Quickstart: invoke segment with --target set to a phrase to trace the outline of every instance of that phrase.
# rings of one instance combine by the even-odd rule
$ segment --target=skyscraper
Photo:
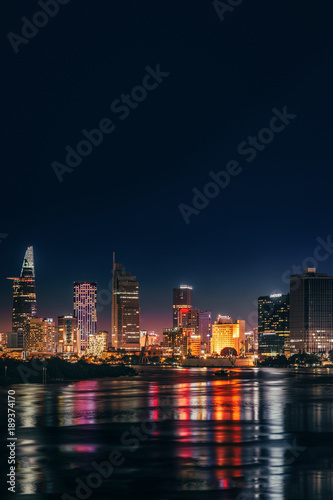
[[[135,276],[131,276],[131,273],[123,270],[121,264],[115,262],[115,254],[113,254],[113,278],[112,301],[112,313],[111,340],[112,346],[116,348],[121,348],[129,350],[140,350],[140,318],[139,295],[139,285]]]
[[[37,313],[36,297],[35,278],[33,247],[29,246],[26,250],[21,271],[20,278],[7,278],[13,280],[13,300],[12,323],[12,331],[17,332],[18,338],[17,340],[18,348],[23,348],[24,323],[27,319],[35,317]]]
[[[173,288],[173,328],[179,327],[178,321],[179,313],[179,309],[192,309],[192,287],[187,285],[180,285],[180,288]]]
[[[89,335],[95,335],[97,326],[97,314],[96,310],[97,296],[97,284],[94,282],[74,282],[74,317],[77,318],[77,326],[81,341],[81,350],[87,350]]]
[[[52,318],[35,318],[29,318],[25,321],[24,328],[24,351],[31,353],[55,353],[57,344],[57,332]]]
[[[258,330],[259,354],[269,356],[280,354],[284,354],[288,357],[290,353],[290,341],[289,312],[289,293],[285,295],[278,293],[267,296],[262,296],[258,298]]]
[[[324,274],[317,273],[315,268],[304,268],[303,274],[290,276],[290,347],[292,353],[296,353],[300,350],[310,353],[328,352],[333,349],[333,278]]]

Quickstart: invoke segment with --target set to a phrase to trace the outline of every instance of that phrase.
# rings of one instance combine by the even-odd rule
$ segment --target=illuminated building
[[[163,332],[163,349],[164,355],[169,356],[184,356],[189,355],[196,356],[200,356],[201,352],[201,340],[200,336],[195,333],[195,328],[185,327],[184,328],[178,327],[180,328],[164,329]]]
[[[159,335],[153,331],[148,333],[148,346],[154,346],[159,345],[160,341],[159,340]]]
[[[97,301],[97,284],[94,282],[74,282],[74,311],[73,315],[77,320],[77,326],[81,340],[81,349],[82,351],[86,349],[88,345],[88,339],[89,335],[96,335],[97,319],[96,305]]]
[[[187,308],[179,308],[178,311],[178,317],[177,321],[178,321],[177,327],[184,328],[188,327],[189,328],[194,328],[197,335],[199,334],[199,309]]]
[[[308,353],[319,353],[328,352],[333,349],[333,277],[317,273],[315,268],[306,268],[301,275],[292,275],[290,278],[290,346],[292,354],[300,351],[304,351]]]
[[[35,276],[34,264],[33,247],[29,246],[26,250],[21,271],[20,278],[7,278],[13,280],[13,300],[12,323],[12,331],[18,333],[18,348],[23,348],[24,323],[29,318],[36,317],[37,311],[36,299]]]
[[[183,351],[183,337],[184,337],[182,328],[174,328],[170,329],[163,329],[163,351],[164,355],[169,356],[178,356],[182,355]]]
[[[286,356],[290,356],[290,346],[289,342],[290,338],[289,317],[289,293],[285,295],[278,293],[267,296],[262,296],[258,298],[258,331],[259,355],[266,356],[272,356],[285,354]]]
[[[237,320],[236,323],[233,323],[231,317],[227,316],[219,316],[217,320],[212,327],[211,352],[220,355],[223,348],[233,348],[237,351],[237,355],[244,351],[245,354],[245,320]]]
[[[196,334],[195,329],[193,328],[184,328],[183,331],[183,347],[182,354],[185,356],[196,356],[200,357],[201,355],[201,339],[200,335]]]
[[[81,344],[80,333],[77,326],[77,319],[71,315],[58,317],[58,353],[74,353],[80,355],[81,351]]]
[[[179,309],[192,309],[192,287],[187,285],[180,285],[180,288],[173,288],[173,328],[179,327],[178,319],[178,315]]]
[[[135,276],[131,276],[131,272],[125,272],[122,268],[122,264],[115,263],[115,253],[113,256],[113,278],[112,301],[112,319],[111,338],[112,346],[116,348],[122,348],[128,350],[140,350],[140,318],[139,295],[139,285]]]
[[[199,332],[198,332],[201,338],[201,341],[205,348],[205,352],[210,352],[210,344],[212,332],[211,311],[200,311],[199,316]]]
[[[254,331],[245,332],[245,353],[248,354],[256,354],[258,349],[258,345],[256,340],[257,336],[255,331],[253,330]]]
[[[55,353],[57,345],[57,332],[52,318],[35,318],[29,318],[25,321],[24,328],[24,351],[28,353]]]
[[[7,342],[7,333],[0,333],[0,345],[6,346]]]
[[[86,352],[87,356],[101,357],[103,350],[104,352],[105,339],[103,335],[97,334],[95,335],[89,335],[88,340],[88,346]]]
[[[109,332],[107,331],[99,331],[98,334],[103,340],[103,351],[107,351],[108,349],[108,344]]]

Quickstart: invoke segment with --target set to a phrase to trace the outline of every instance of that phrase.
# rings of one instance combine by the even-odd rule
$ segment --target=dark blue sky
[[[294,264],[300,266],[306,257],[313,257],[319,236],[325,240],[332,232],[332,58],[331,11],[326,1],[305,6],[303,1],[244,1],[221,22],[210,1],[177,2],[149,0],[141,2],[130,0],[69,1],[27,44],[20,44],[16,55],[6,35],[11,32],[21,35],[23,15],[30,20],[40,8],[35,1],[14,1],[4,7],[1,21],[4,72],[2,76],[3,160],[1,200],[2,216],[0,232],[9,234],[0,245],[2,268],[0,284],[2,330],[10,329],[11,288],[5,277],[18,275],[26,246],[34,244],[39,315],[55,317],[72,311],[72,281],[97,281],[99,289],[107,289],[111,278],[112,254],[139,278],[143,328],[160,330],[171,325],[172,288],[183,282],[193,284],[195,306],[247,320],[259,295],[289,288],[281,276]],[[237,160],[243,171],[186,225],[178,207],[182,203],[192,205],[194,187],[201,191],[210,180],[209,171],[222,171],[230,160]],[[67,144],[74,148],[84,138],[81,131],[96,128],[102,118],[111,118],[116,128],[70,173],[65,173],[60,184],[50,164],[55,161],[64,163]],[[284,106],[297,117],[249,162],[237,152],[238,145],[269,125],[275,107],[282,112]],[[157,68],[170,74],[123,120],[109,108],[112,102],[142,83],[147,67]],[[109,328],[110,304],[99,315],[99,328]],[[320,263],[319,271],[333,273],[333,256]]]

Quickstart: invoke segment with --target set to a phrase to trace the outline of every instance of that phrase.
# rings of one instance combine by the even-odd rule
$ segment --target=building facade
[[[23,348],[26,353],[51,353],[55,354],[57,349],[57,330],[54,322],[52,318],[29,318],[25,321],[24,328],[24,337]]]
[[[290,346],[292,354],[300,351],[308,353],[327,353],[333,349],[333,278],[324,274],[317,273],[315,268],[307,268],[303,270],[303,274],[290,276]]]
[[[81,350],[84,351],[88,346],[88,341],[89,335],[95,335],[97,328],[97,314],[96,310],[97,298],[97,282],[74,282],[74,310],[73,315],[77,320],[77,326],[81,341]]]
[[[212,327],[212,335],[210,353],[220,355],[222,350],[225,348],[232,348],[236,350],[238,354],[245,353],[245,320],[237,320],[235,324],[229,316],[219,316],[217,320]]]
[[[77,318],[71,315],[67,315],[58,317],[58,349],[57,349],[59,353],[71,353],[79,355],[81,354],[81,339],[77,324],[78,324]]]
[[[192,287],[187,285],[182,284],[179,288],[173,288],[173,329],[180,326],[178,322],[179,320],[179,309],[192,309]]]
[[[112,310],[111,339],[112,347],[130,350],[140,350],[140,317],[139,294],[139,284],[135,277],[129,272],[124,271],[121,264],[115,262],[115,257],[114,255],[113,268]]]
[[[19,278],[7,278],[13,281],[13,299],[12,322],[12,331],[17,333],[17,348],[23,348],[24,326],[26,320],[37,316],[37,311],[35,277],[33,246],[29,246],[26,250]]]
[[[200,311],[199,316],[199,332],[198,332],[201,338],[201,341],[204,346],[204,349],[206,353],[210,352],[210,345],[212,333],[212,327],[211,312],[209,311]]]
[[[285,354],[288,358],[290,354],[290,323],[289,319],[290,313],[290,298],[289,294],[276,293],[266,296],[262,296],[258,298],[258,340],[259,346],[258,348],[260,356],[275,356]]]

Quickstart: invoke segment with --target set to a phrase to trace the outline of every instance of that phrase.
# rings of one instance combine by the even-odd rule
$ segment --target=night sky
[[[16,54],[7,34],[12,32],[22,37],[23,16],[30,20],[40,8],[35,0],[14,0],[2,6],[1,24],[3,61],[2,86],[2,126],[1,233],[9,235],[1,240],[0,331],[11,330],[12,290],[6,277],[19,275],[26,246],[34,245],[35,255],[38,316],[55,317],[72,312],[73,281],[97,281],[99,290],[107,289],[112,275],[112,255],[140,280],[141,328],[159,331],[172,325],[172,288],[182,283],[193,284],[193,306],[219,313],[248,321],[258,296],[289,288],[283,276],[293,265],[300,266],[306,257],[314,257],[318,236],[325,241],[332,233],[332,53],[331,6],[323,0],[307,4],[299,0],[244,1],[225,14],[222,22],[211,1],[129,0],[71,0],[26,43],[19,43]],[[193,208],[194,187],[201,191],[212,180],[208,173],[223,171],[231,160],[237,161],[242,170],[200,213],[192,214],[187,225],[178,207],[183,203]],[[115,128],[70,172],[64,173],[60,183],[52,167],[54,161],[65,164],[66,146],[74,148],[85,138],[81,131],[95,129],[104,118],[109,118]],[[270,125],[275,109],[280,113],[286,105],[288,114],[296,115],[252,160],[237,151],[240,144]],[[164,78],[145,98],[136,90],[141,101],[128,112],[113,112],[109,106],[143,82],[148,66],[155,71],[158,64]],[[99,308],[98,329],[110,329],[111,306],[105,293]],[[319,271],[333,274],[333,254],[319,264]]]

